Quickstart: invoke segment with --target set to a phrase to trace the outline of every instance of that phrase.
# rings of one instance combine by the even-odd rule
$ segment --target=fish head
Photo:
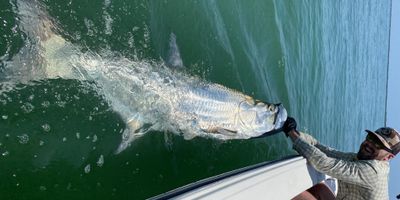
[[[254,108],[256,112],[256,121],[255,119],[253,126],[252,124],[253,130],[254,131],[252,134],[256,134],[258,135],[277,130],[282,129],[283,125],[287,118],[287,112],[285,108],[284,108],[282,104],[273,104],[261,102],[257,102]]]
[[[281,129],[282,128],[284,124],[287,119],[287,112],[285,108],[284,108],[282,104],[277,104],[276,106],[278,111],[277,111],[275,123],[274,122],[275,126],[274,128],[277,130],[277,129]]]

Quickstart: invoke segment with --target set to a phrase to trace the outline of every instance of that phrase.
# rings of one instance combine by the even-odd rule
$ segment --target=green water
[[[169,43],[171,32],[175,34],[185,68],[185,73],[232,88],[267,102],[282,102],[288,110],[298,121],[300,129],[309,132],[324,143],[345,151],[356,151],[364,136],[363,129],[374,129],[385,124],[385,114],[390,1],[373,0],[363,1],[261,1],[216,0],[200,1],[149,1],[145,0],[125,1],[108,0],[102,1],[85,1],[44,0],[40,3],[57,26],[55,31],[71,42],[82,47],[82,51],[109,52],[135,60],[168,60]],[[260,139],[225,141],[203,138],[185,140],[180,136],[169,133],[152,132],[135,141],[132,146],[120,154],[113,154],[119,144],[125,125],[121,118],[88,82],[58,79],[32,81],[27,84],[9,84],[10,80],[17,83],[19,78],[8,75],[8,69],[23,67],[13,62],[27,42],[27,35],[20,29],[17,2],[13,0],[2,0],[0,4],[0,178],[0,199],[144,199],[200,179],[245,166],[294,154],[290,143],[282,134]]]

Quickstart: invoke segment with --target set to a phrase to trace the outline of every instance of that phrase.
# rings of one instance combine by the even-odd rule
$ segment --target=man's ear
[[[394,158],[394,155],[390,153],[382,160],[387,161],[391,159]]]

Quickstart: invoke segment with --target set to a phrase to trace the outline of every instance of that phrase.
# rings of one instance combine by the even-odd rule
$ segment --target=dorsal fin
[[[176,35],[173,33],[170,34],[169,47],[168,53],[167,66],[168,66],[172,68],[183,68],[183,62],[181,58],[180,52],[178,46],[176,42]]]

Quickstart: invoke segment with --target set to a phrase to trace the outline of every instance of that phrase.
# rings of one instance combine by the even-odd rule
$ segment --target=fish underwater
[[[79,45],[71,43],[57,33],[57,27],[39,3],[35,1],[17,1],[20,28],[26,35],[25,46],[6,65],[2,79],[12,83],[11,79],[21,83],[28,83],[33,80],[51,79],[55,78],[72,79],[95,82],[95,89],[123,119],[126,123],[126,127],[122,135],[122,141],[115,153],[120,153],[125,149],[136,139],[151,131],[171,132],[182,135],[186,140],[199,136],[223,140],[236,139],[246,139],[260,136],[267,133],[281,129],[287,117],[287,112],[282,105],[262,102],[244,94],[217,84],[208,82],[197,77],[187,75],[177,68],[182,68],[183,64],[176,41],[176,36],[171,33],[170,43],[171,55],[168,64],[162,61],[134,60],[110,53],[104,56],[90,50],[82,51]],[[18,68],[6,66],[19,66]],[[30,52],[23,49],[29,48]]]

